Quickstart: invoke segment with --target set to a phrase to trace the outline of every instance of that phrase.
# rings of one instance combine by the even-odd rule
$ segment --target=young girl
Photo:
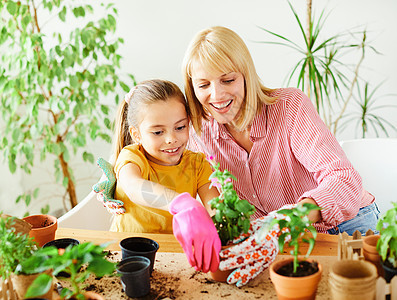
[[[117,181],[114,198],[124,202],[125,213],[115,216],[110,231],[117,231],[156,233],[172,233],[172,216],[168,209],[173,199],[183,192],[188,192],[194,199],[198,193],[205,206],[208,201],[218,195],[216,188],[209,189],[210,184],[209,177],[213,171],[202,153],[196,153],[185,149],[189,136],[189,119],[187,103],[178,86],[171,82],[163,80],[149,80],[140,83],[129,92],[119,107],[116,120],[114,154],[116,161],[114,169]]]

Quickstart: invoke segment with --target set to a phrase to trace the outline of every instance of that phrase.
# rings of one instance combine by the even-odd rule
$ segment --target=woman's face
[[[229,124],[237,118],[245,97],[244,78],[242,74],[238,72],[232,72],[225,74],[219,72],[214,74],[206,71],[200,63],[193,63],[191,72],[192,76],[192,82],[195,94],[201,104],[211,115],[216,121],[222,124]]]

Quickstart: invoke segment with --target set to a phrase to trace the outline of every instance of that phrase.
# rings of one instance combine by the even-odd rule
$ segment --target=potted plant
[[[64,202],[68,201],[71,208],[77,205],[76,180],[71,162],[73,157],[79,157],[83,163],[94,163],[94,155],[88,150],[87,141],[99,139],[110,142],[112,107],[119,102],[118,89],[129,90],[120,73],[120,47],[125,41],[116,35],[118,12],[112,1],[104,3],[86,3],[79,1],[70,1],[48,0],[42,2],[9,0],[0,2],[0,17],[2,24],[0,47],[8,50],[0,55],[0,100],[2,108],[2,125],[0,129],[0,150],[6,159],[11,173],[15,173],[19,169],[34,176],[39,161],[52,166],[54,183],[60,184],[64,195]],[[42,178],[41,182],[16,198],[16,202],[23,200],[27,206],[38,197],[40,186],[45,186],[48,179]],[[135,82],[133,75],[128,76]]]
[[[2,241],[0,244],[0,277],[4,280],[11,279],[12,284],[19,298],[24,299],[27,288],[42,271],[51,274],[50,266],[48,267],[41,265],[43,248],[38,249],[33,239],[23,232],[17,232],[13,224],[17,224],[14,217],[7,217],[5,218],[0,218],[0,236],[2,237]],[[28,270],[21,268],[20,264],[28,260],[33,261],[35,267]],[[38,296],[45,295],[47,299],[52,299],[51,291],[44,293],[39,293]],[[52,284],[52,277],[48,284]],[[8,293],[14,293],[11,289]]]
[[[116,269],[116,263],[110,261],[106,259],[106,253],[104,250],[108,244],[96,245],[90,242],[74,245],[69,245],[64,251],[53,246],[45,247],[48,260],[44,264],[51,266],[53,269],[53,273],[56,277],[60,272],[68,273],[69,277],[65,279],[69,283],[70,287],[63,287],[60,293],[61,299],[104,299],[103,297],[92,292],[88,292],[84,291],[84,283],[88,278],[92,274],[99,278],[105,275],[113,274]],[[48,289],[48,282],[52,281],[52,277],[45,274],[39,276],[29,289],[25,297],[35,297]],[[31,261],[26,261],[23,266],[31,265]]]
[[[389,283],[392,278],[397,274],[397,203],[393,201],[393,207],[387,211],[383,217],[379,220],[376,228],[380,233],[380,237],[377,244],[377,250],[381,258],[381,263],[384,270],[385,276],[386,281]]]
[[[277,212],[286,218],[276,218],[267,226],[263,230],[265,231],[277,224],[281,233],[278,239],[280,253],[282,253],[285,243],[294,248],[291,251],[292,258],[277,261],[271,264],[269,270],[271,279],[275,287],[278,296],[283,299],[293,299],[297,298],[306,299],[314,299],[319,281],[320,281],[322,272],[322,266],[316,262],[307,259],[311,253],[315,244],[317,233],[315,228],[308,219],[309,211],[321,209],[317,206],[309,203],[305,203],[290,209],[282,209]],[[302,242],[309,243],[309,248],[304,258],[299,258],[300,253],[299,249]]]
[[[381,131],[389,137],[388,129],[396,132],[397,128],[389,121],[375,112],[383,106],[377,104],[381,99],[392,95],[377,96],[376,93],[382,84],[373,87],[361,73],[364,61],[368,53],[380,54],[371,44],[370,33],[364,26],[359,27],[334,34],[327,34],[332,24],[328,19],[331,13],[323,9],[317,17],[312,13],[312,0],[307,0],[306,5],[306,25],[289,0],[288,3],[296,21],[300,34],[293,37],[285,36],[281,33],[271,31],[263,27],[258,27],[275,39],[260,42],[262,43],[277,45],[292,49],[297,55],[296,61],[286,77],[286,86],[290,86],[292,82],[296,80],[296,86],[306,93],[313,103],[324,122],[334,135],[348,128],[352,122],[356,122],[357,134],[361,134],[362,138],[366,137],[372,127],[377,137]]]
[[[233,240],[238,237],[243,233],[247,233],[250,226],[250,217],[255,211],[255,207],[246,200],[239,198],[233,186],[232,180],[237,180],[228,170],[220,171],[220,164],[215,162],[212,156],[208,158],[214,170],[210,177],[211,185],[217,187],[220,194],[219,196],[209,201],[211,207],[214,211],[212,218],[218,233],[223,249],[231,245]],[[225,282],[228,276],[233,270],[222,271],[218,270],[217,272],[211,272],[211,275],[214,280]]]
[[[35,242],[37,242],[38,246],[41,247],[48,242],[55,239],[55,235],[58,225],[56,217],[49,215],[43,214],[34,215],[28,216],[23,218],[23,220],[29,223],[32,227],[29,233],[30,237],[34,238]]]

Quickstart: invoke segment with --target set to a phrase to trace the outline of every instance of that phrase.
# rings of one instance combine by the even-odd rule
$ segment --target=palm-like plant
[[[358,99],[355,99],[355,103],[360,109],[356,112],[347,113],[342,119],[344,119],[340,126],[341,131],[345,129],[352,122],[356,121],[356,132],[361,132],[361,138],[365,138],[367,133],[371,128],[378,138],[380,135],[380,131],[384,133],[388,138],[389,134],[387,129],[389,128],[397,132],[397,128],[386,119],[375,113],[381,109],[388,109],[392,107],[397,108],[397,105],[378,105],[379,101],[391,96],[397,97],[397,94],[390,94],[379,96],[375,95],[382,83],[378,84],[371,92],[368,81],[366,82],[363,90],[359,83],[357,86]]]
[[[288,2],[291,9],[298,24],[303,42],[298,43],[288,38],[262,27],[259,28],[277,38],[280,41],[263,41],[259,43],[279,45],[290,48],[299,53],[300,57],[287,76],[287,85],[290,85],[292,80],[297,79],[297,87],[301,89],[311,98],[323,120],[335,135],[339,127],[339,121],[345,113],[348,105],[353,96],[353,91],[359,79],[359,71],[368,49],[378,53],[375,48],[369,44],[366,30],[356,29],[340,33],[324,38],[322,38],[327,19],[330,16],[323,9],[317,21],[311,13],[311,1],[309,0],[308,3],[307,29],[305,30],[302,22],[292,5]],[[354,51],[359,53],[358,61],[353,65],[343,60],[346,55],[350,55]],[[336,102],[331,100],[334,98]]]

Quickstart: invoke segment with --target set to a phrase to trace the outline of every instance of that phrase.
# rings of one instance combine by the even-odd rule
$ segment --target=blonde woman
[[[256,219],[287,204],[310,203],[320,206],[322,210],[312,211],[310,217],[319,232],[335,234],[345,231],[351,234],[357,229],[364,233],[369,229],[375,230],[379,212],[375,203],[374,196],[363,189],[361,177],[350,163],[337,141],[322,121],[308,97],[301,91],[295,88],[270,89],[264,86],[257,74],[249,51],[243,40],[233,31],[224,27],[217,26],[203,30],[194,37],[186,52],[183,65],[183,74],[185,85],[185,92],[189,105],[193,128],[189,139],[191,149],[215,156],[222,168],[226,168],[237,177],[235,187],[240,197],[247,200],[256,207]]]

